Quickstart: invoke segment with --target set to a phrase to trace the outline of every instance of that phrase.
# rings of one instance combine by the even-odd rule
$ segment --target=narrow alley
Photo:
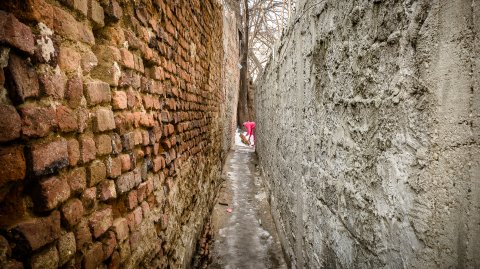
[[[236,143],[226,160],[224,171],[226,181],[222,183],[217,202],[214,208],[212,218],[212,225],[214,229],[214,239],[212,261],[208,268],[214,269],[229,268],[233,269],[238,268],[280,268],[287,268],[273,220],[270,214],[270,209],[267,194],[257,167],[258,161],[253,147],[243,145],[237,135]]]

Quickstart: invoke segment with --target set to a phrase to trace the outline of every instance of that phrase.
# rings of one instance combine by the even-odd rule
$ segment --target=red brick
[[[157,156],[153,161],[153,171],[155,172],[157,172],[161,169],[165,167],[165,159],[161,156]]]
[[[69,7],[74,9],[78,11],[84,15],[85,16],[89,15],[88,14],[88,0],[62,0],[63,3]]]
[[[92,242],[92,237],[88,224],[87,220],[83,219],[76,227],[74,233],[75,233],[76,245],[77,250],[81,249]]]
[[[97,154],[99,155],[103,155],[112,153],[112,141],[109,135],[100,135],[96,137]]]
[[[122,65],[130,69],[134,69],[135,67],[134,57],[133,55],[128,49],[122,48],[121,50],[120,48],[121,57],[121,61]]]
[[[121,136],[122,143],[123,147],[124,150],[128,151],[132,150],[135,146],[135,134],[134,132],[130,132]]]
[[[123,91],[116,91],[114,92],[113,93],[113,108],[116,109],[126,109],[127,107],[127,96],[125,92]]]
[[[5,71],[6,81],[6,85],[9,91],[10,98],[17,103],[21,103],[25,101],[28,97],[34,97],[38,96],[39,90],[39,84],[37,74],[34,68],[28,63],[15,54],[10,54],[9,61],[9,66]]]
[[[106,161],[107,176],[110,178],[116,178],[121,175],[122,170],[120,169],[122,168],[121,159],[118,157],[108,157]]]
[[[43,137],[49,134],[57,124],[56,119],[55,109],[52,107],[38,107],[34,105],[29,104],[21,108],[20,110],[22,117],[22,131],[25,136],[32,137]]]
[[[14,107],[9,105],[4,105],[0,104],[0,115],[2,115],[0,118],[0,142],[7,142],[15,139],[20,137],[21,131],[21,120],[20,116]]]
[[[31,219],[16,225],[13,229],[14,233],[21,235],[25,240],[17,243],[23,243],[27,244],[27,247],[33,250],[36,250],[45,245],[54,241],[59,238],[61,234],[60,221],[60,214],[58,211],[54,211],[47,217],[42,217]]]
[[[123,241],[128,238],[129,233],[129,229],[127,220],[124,218],[118,218],[114,220],[113,225],[113,229],[115,233],[117,238],[120,242]]]
[[[122,172],[129,171],[131,170],[131,162],[130,155],[126,154],[123,154],[119,156],[120,160],[121,160]]]
[[[30,268],[33,269],[54,268],[58,268],[59,259],[58,252],[55,246],[53,245],[52,245],[33,255],[30,260]]]
[[[98,190],[98,196],[101,201],[105,201],[109,200],[114,199],[117,197],[115,186],[115,182],[112,180],[104,180],[97,186]]]
[[[129,191],[135,187],[135,177],[134,172],[129,172],[122,175],[118,178],[116,180],[117,189],[119,193],[119,194],[123,194]]]
[[[77,194],[83,192],[86,188],[86,171],[84,167],[80,167],[72,170],[68,172],[65,176],[70,187],[72,193]]]
[[[62,266],[72,259],[75,255],[76,251],[76,245],[75,236],[73,232],[71,232],[63,235],[62,235],[57,244],[58,251],[59,257],[59,266]]]
[[[65,132],[69,132],[76,131],[78,128],[77,117],[74,111],[65,106],[58,106],[56,109],[56,114],[58,125],[61,131]]]
[[[53,173],[59,169],[68,166],[69,162],[69,159],[67,141],[63,138],[61,138],[53,141],[40,144],[36,144],[31,147],[31,152],[33,167],[33,171],[35,175],[44,175]]]
[[[52,177],[41,180],[39,183],[39,188],[38,193],[34,196],[37,207],[42,210],[51,210],[55,208],[60,204],[65,201],[70,197],[70,187],[67,182],[67,181],[57,177]]]
[[[82,217],[84,212],[84,208],[82,203],[79,199],[75,198],[66,203],[62,208],[61,211],[64,223],[68,226],[66,227],[71,227],[75,225],[80,221]]]
[[[97,28],[103,27],[105,25],[104,20],[104,10],[96,0],[89,0],[89,7],[90,7],[89,11],[88,16],[95,24]]]
[[[87,99],[89,105],[93,106],[99,104],[106,103],[110,103],[111,99],[111,92],[109,84],[102,81],[96,80],[94,81],[90,81],[85,83],[84,85],[85,95]]]
[[[0,187],[4,186],[8,182],[20,180],[24,179],[26,175],[26,163],[24,154],[23,150],[23,146],[11,146],[9,147],[4,147],[0,148]]]
[[[100,108],[96,110],[95,115],[95,119],[94,123],[95,125],[95,129],[97,132],[101,132],[115,129],[115,122],[113,113],[111,110],[104,108]]]
[[[138,204],[137,190],[133,190],[128,193],[128,194],[125,201],[126,205],[126,207],[130,210],[134,209]]]
[[[102,161],[96,160],[90,164],[90,165],[87,170],[88,178],[88,186],[91,187],[95,186],[100,182],[106,178],[106,169],[105,165]]]
[[[78,141],[75,139],[68,139],[67,142],[68,154],[69,158],[69,162],[71,166],[76,166],[80,158],[80,154],[79,145]]]
[[[135,225],[135,227],[139,227],[143,219],[143,215],[142,208],[139,206],[133,210]]]
[[[83,84],[81,78],[77,76],[75,76],[68,80],[67,85],[65,96],[69,106],[73,108],[76,108],[81,105],[81,101],[83,97]]]
[[[140,203],[145,200],[145,199],[147,195],[147,184],[146,182],[142,182],[138,187],[137,192],[138,202]]]
[[[81,199],[83,204],[85,208],[90,209],[91,209],[95,206],[96,200],[96,187],[91,187],[93,188],[86,189],[82,195]]]
[[[98,64],[98,60],[96,56],[90,49],[87,49],[82,51],[82,56],[81,65],[83,72],[84,75],[88,75]]]
[[[85,254],[83,261],[83,268],[86,269],[96,269],[102,264],[104,255],[102,243],[98,242],[97,242],[93,244],[93,245]]]
[[[117,21],[121,19],[123,15],[123,13],[122,9],[116,0],[110,0],[104,10],[106,15],[110,18],[115,21]]]
[[[77,21],[75,19],[69,12],[65,11],[61,8],[57,7],[52,7],[54,15],[53,20],[53,29],[55,33],[68,39],[75,41],[81,41],[93,45],[95,41],[91,28],[85,24]]]
[[[61,46],[59,54],[58,63],[62,70],[66,71],[68,73],[74,73],[78,71],[80,67],[81,59],[81,54],[74,48],[65,46]]]
[[[117,133],[113,133],[112,136],[112,146],[113,154],[117,155],[117,154],[121,153],[122,149],[121,139],[119,135]]]
[[[81,136],[79,142],[80,140],[80,146],[81,158],[83,162],[84,163],[85,163],[94,159],[95,159],[96,155],[96,146],[94,141],[92,137],[88,136]]]
[[[53,99],[57,99],[60,100],[64,98],[65,90],[67,79],[66,75],[59,69],[55,69],[54,71],[45,73],[39,76],[40,88],[43,94],[53,97]]]
[[[28,53],[32,55],[34,51],[34,37],[29,27],[26,25],[20,22],[11,14],[1,11],[0,12],[0,43],[6,43],[20,50]]]
[[[109,229],[113,222],[112,213],[112,209],[110,208],[105,208],[107,209],[100,210],[93,213],[92,215],[89,219],[89,225],[92,231],[94,238],[98,238],[99,237]]]
[[[117,242],[116,237],[114,232],[110,231],[108,231],[102,241],[103,245],[103,251],[104,255],[103,259],[105,260],[109,258],[113,253],[117,245]]]
[[[150,207],[147,201],[143,201],[141,204],[142,211],[143,213],[143,217],[146,218],[147,218],[150,212]]]
[[[114,251],[114,252],[111,257],[110,262],[108,264],[108,269],[116,269],[121,268],[121,257],[118,251]]]
[[[82,133],[89,128],[90,128],[90,121],[91,123],[90,115],[90,111],[85,108],[81,108],[81,107],[76,109],[77,113],[78,123],[79,128],[78,132],[81,133]]]

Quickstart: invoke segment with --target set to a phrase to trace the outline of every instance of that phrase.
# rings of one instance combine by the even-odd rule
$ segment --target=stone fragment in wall
[[[79,223],[82,217],[83,217],[84,209],[82,202],[79,199],[75,198],[70,200],[62,206],[61,210],[63,223],[68,227],[72,227]]]
[[[57,62],[58,50],[57,44],[54,42],[53,35],[53,31],[48,26],[41,22],[37,24],[37,30],[39,33],[36,40],[35,56],[38,61],[42,63],[47,63],[51,65],[51,66],[55,66]]]
[[[37,73],[29,61],[25,60],[14,54],[10,52],[10,55],[8,63],[8,67],[5,69],[6,85],[10,98],[15,104],[23,103],[26,99],[30,97],[34,97],[38,96],[39,92],[39,85]]]
[[[7,142],[19,138],[21,133],[21,120],[20,116],[14,106],[4,104],[0,104],[0,115],[2,115],[0,118],[0,142]]]
[[[14,15],[0,10],[0,43],[5,43],[14,47],[31,55],[34,53],[34,37],[30,28],[26,25],[20,22]]]
[[[4,186],[8,182],[20,180],[24,179],[26,175],[26,162],[23,150],[23,146],[11,146],[0,148],[0,187]]]
[[[92,70],[91,75],[93,78],[99,79],[106,82],[112,86],[117,86],[119,85],[119,81],[122,73],[120,68],[117,62],[114,62],[110,65],[99,65],[95,68]]]
[[[10,231],[17,240],[16,241],[18,247],[26,248],[34,251],[40,248],[49,243],[53,242],[61,236],[60,219],[60,213],[57,211],[53,211],[49,216],[45,217],[40,217],[28,220],[18,224]]]
[[[60,138],[55,140],[48,142],[41,143],[32,145],[30,149],[32,160],[32,170],[35,175],[44,175],[53,173],[62,168],[68,166],[69,162],[67,142],[65,138]]]
[[[54,107],[41,107],[34,104],[27,104],[20,108],[20,113],[22,117],[22,132],[24,136],[31,137],[42,137],[46,136],[52,132],[57,126],[56,115]]]
[[[119,157],[121,161],[122,168],[122,172],[130,171],[131,169],[131,164],[130,155],[128,154],[121,154]]]
[[[113,133],[111,137],[112,139],[112,152],[113,154],[118,155],[122,150],[121,137],[117,133]]]
[[[57,246],[59,257],[59,266],[63,266],[64,265],[74,257],[76,252],[76,245],[75,236],[73,232],[70,232],[63,235],[62,235],[58,241]]]
[[[116,125],[115,126],[115,121],[113,113],[110,109],[102,108],[100,108],[95,111],[95,113],[94,128],[96,132],[101,132],[115,129]]]
[[[49,178],[43,179],[38,182],[38,188],[33,196],[35,205],[39,210],[46,211],[52,210],[65,201],[70,197],[70,187],[65,179],[58,177],[54,176]]]
[[[83,268],[88,269],[96,269],[102,264],[104,255],[103,251],[103,247],[101,242],[95,242],[87,251],[84,256],[83,261]]]
[[[89,226],[92,231],[94,238],[98,238],[108,230],[112,224],[113,223],[112,210],[111,208],[106,208],[106,209],[96,211],[96,212],[92,213],[91,217],[89,219]]]
[[[59,257],[58,252],[54,244],[45,249],[38,253],[37,253],[31,257],[30,264],[30,268],[33,269],[56,268],[57,268],[59,263]]]

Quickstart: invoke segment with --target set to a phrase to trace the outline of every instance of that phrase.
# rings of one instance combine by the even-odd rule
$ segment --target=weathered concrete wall
[[[271,192],[271,200],[278,227],[283,234],[284,247],[294,267],[301,268],[448,268],[478,268],[480,264],[480,215],[479,78],[479,38],[480,13],[478,1],[427,0],[423,1],[350,1],[344,0],[310,1],[302,0],[297,5],[297,12],[257,87],[256,95],[258,143],[257,148],[262,168]]]
[[[7,268],[95,268],[106,265],[110,268],[175,268],[188,267],[205,219],[209,213],[219,181],[223,140],[230,139],[230,133],[223,131],[226,119],[221,107],[225,93],[222,87],[223,50],[222,45],[222,8],[215,0],[152,1],[106,0],[1,0],[0,6],[0,112],[0,268]]]

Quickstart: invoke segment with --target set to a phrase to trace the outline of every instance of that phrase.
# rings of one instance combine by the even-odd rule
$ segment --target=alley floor
[[[245,268],[287,268],[283,256],[281,248],[271,215],[266,193],[257,166],[257,158],[254,148],[243,145],[238,141],[227,158],[224,169],[225,180],[222,185],[217,202],[213,212],[212,221],[214,229],[214,240],[212,254],[212,261],[209,268],[213,269],[222,268],[230,269]],[[238,139],[238,132],[236,138]]]

